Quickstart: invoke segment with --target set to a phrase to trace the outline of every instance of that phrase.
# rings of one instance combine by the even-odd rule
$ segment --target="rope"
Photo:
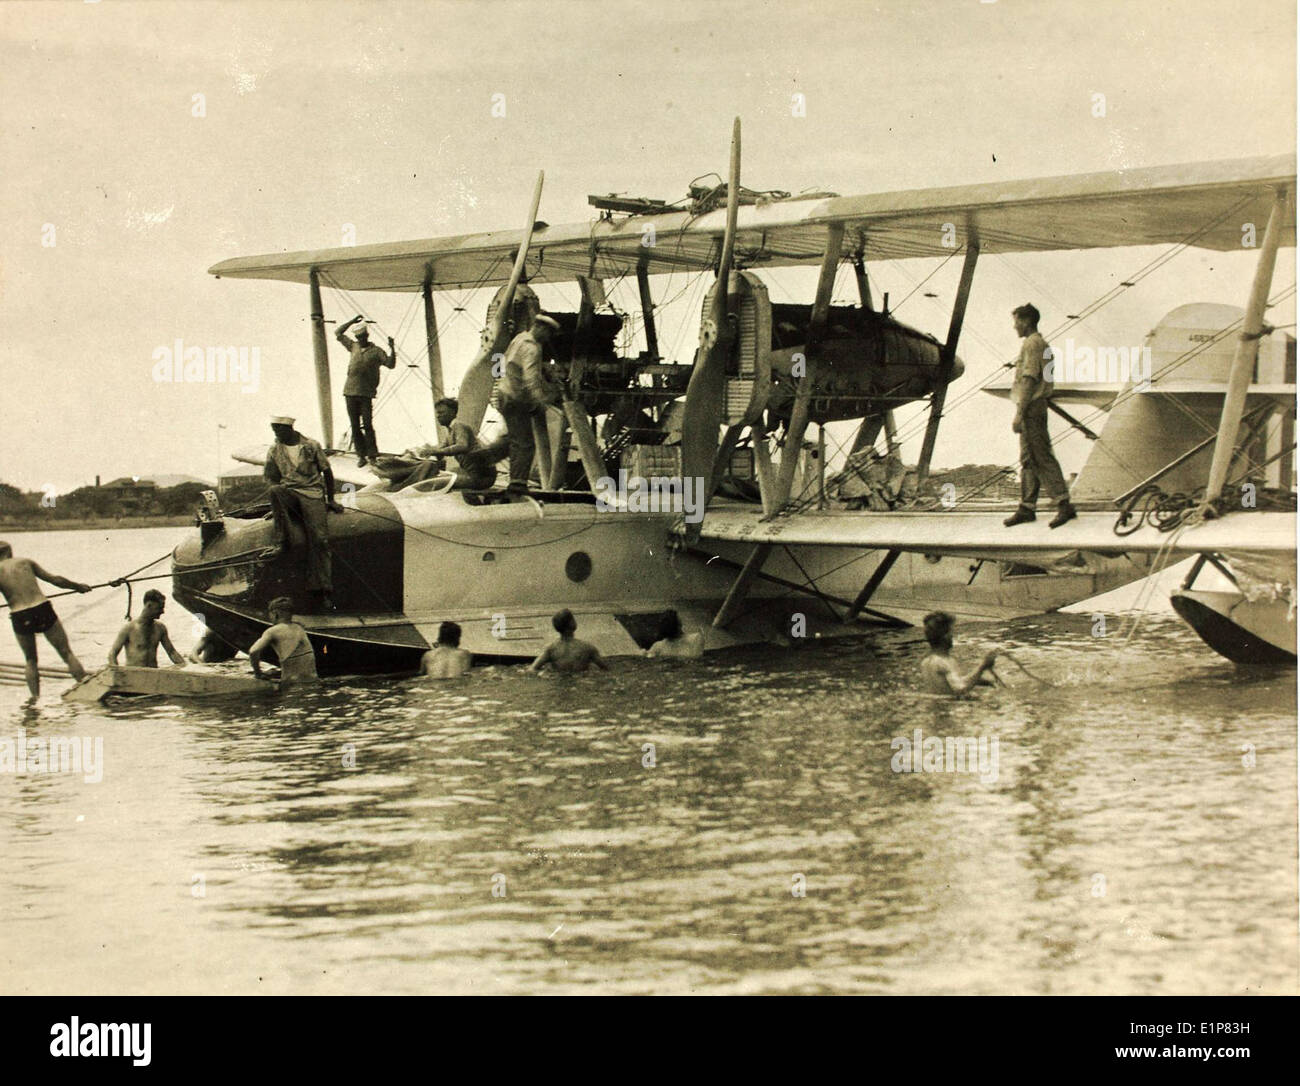
[[[1033,680],[1048,687],[1054,687],[1058,685],[1032,672],[1014,656],[1004,650],[1000,650],[998,654],[999,658],[1008,660]],[[989,671],[1002,685],[1006,685],[990,666]]]
[[[102,588],[115,587],[159,579],[168,579],[174,577],[175,573],[170,572],[137,578],[133,573],[104,582],[90,585],[87,591],[94,591]],[[184,568],[183,573],[205,572],[216,569],[231,568],[262,562],[264,558],[260,556],[240,562],[216,562]],[[53,599],[75,594],[85,594],[76,589],[49,594],[45,599]],[[134,572],[146,569],[171,556],[170,552]],[[7,602],[0,605],[0,609],[12,606]]]
[[[414,525],[395,517],[391,517],[358,507],[351,507],[349,511],[364,514],[445,543],[480,550],[486,549],[482,543],[452,539]],[[492,543],[490,550],[524,550],[540,546],[546,546],[573,538],[589,530],[595,523],[595,515],[593,519],[567,535],[534,543],[510,544]]]

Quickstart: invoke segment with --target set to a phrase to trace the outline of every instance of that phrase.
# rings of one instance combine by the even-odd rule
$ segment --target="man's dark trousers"
[[[373,397],[346,394],[345,399],[355,450],[360,457],[372,458],[378,455],[378,448],[373,425]]]
[[[1041,485],[1050,499],[1059,502],[1068,500],[1069,492],[1060,466],[1052,450],[1047,423],[1048,408],[1046,398],[1040,398],[1030,402],[1023,411],[1020,438],[1021,482],[1021,508],[1031,512],[1035,510]]]

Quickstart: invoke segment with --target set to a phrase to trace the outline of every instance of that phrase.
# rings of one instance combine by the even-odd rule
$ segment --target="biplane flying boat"
[[[1267,459],[1284,492],[1291,488],[1290,450],[1261,457],[1260,438],[1270,418],[1289,426],[1296,407],[1293,338],[1263,380],[1257,372],[1277,248],[1296,244],[1294,155],[859,196],[762,194],[740,186],[740,121],[735,122],[727,181],[694,189],[686,203],[594,196],[597,220],[567,227],[539,223],[540,175],[523,230],[229,259],[210,269],[218,277],[280,280],[308,286],[321,430],[328,448],[335,434],[322,289],[421,293],[424,307],[429,383],[436,401],[444,389],[435,299],[443,291],[496,287],[478,349],[459,386],[460,419],[482,425],[506,344],[541,309],[534,285],[576,285],[577,308],[546,311],[561,325],[552,347],[565,389],[535,463],[537,486],[525,495],[449,489],[436,477],[399,489],[333,454],[339,476],[364,484],[330,521],[335,610],[303,615],[322,672],[411,670],[443,620],[459,621],[465,646],[480,660],[530,658],[550,639],[549,615],[564,606],[577,614],[581,634],[609,655],[641,653],[670,608],[704,631],[706,648],[840,633],[876,623],[899,625],[935,607],[982,618],[1007,618],[1057,609],[1133,581],[1188,555],[1234,578],[1237,553],[1274,594],[1198,592],[1189,581],[1175,606],[1216,650],[1237,659],[1294,659],[1295,514],[1224,503]],[[1247,308],[1218,328],[1199,328],[1143,387],[1083,390],[1081,400],[1111,411],[1100,436],[1066,415],[1097,443],[1075,490],[1080,517],[1054,532],[1043,521],[1006,529],[997,503],[912,501],[925,486],[949,387],[964,371],[957,349],[979,255],[1153,245],[1241,249],[1243,222],[1266,222]],[[174,552],[174,596],[232,647],[245,650],[266,626],[265,605],[279,594],[305,601],[300,538],[276,547],[269,513],[259,506],[211,519]],[[872,260],[952,256],[955,236],[963,264],[944,341],[902,324],[874,300],[869,275]],[[656,277],[684,272],[709,277],[692,360],[661,358],[653,290]],[[868,500],[831,501],[823,434],[834,423],[856,427],[841,485],[869,463]],[[914,488],[900,467],[896,408],[929,400]],[[816,291],[806,305],[772,301],[763,272],[798,265],[818,267]],[[644,350],[619,353],[627,322],[608,300],[609,283],[635,277]],[[836,272],[847,264],[854,274],[857,305],[832,303]],[[599,501],[613,479],[651,480],[649,506],[642,491]],[[698,483],[704,519],[683,516],[683,479]],[[1178,420],[1191,411],[1209,437]],[[1128,458],[1120,476],[1103,465]],[[1170,496],[1199,488],[1194,502]]]

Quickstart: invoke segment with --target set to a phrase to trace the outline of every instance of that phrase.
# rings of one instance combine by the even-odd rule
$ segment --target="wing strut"
[[[788,501],[809,417],[812,392],[814,386],[820,342],[829,318],[831,296],[840,258],[844,232],[843,224],[831,223],[827,231],[827,240],[804,351],[804,371],[800,377],[773,488],[761,486],[765,516],[772,516]],[[772,549],[771,545],[761,544],[754,548],[713,620],[713,628],[722,628],[734,618]],[[713,486],[720,478],[725,464],[721,457],[729,457],[741,433],[742,426],[732,426],[728,430],[713,471]],[[758,432],[759,427],[752,427],[757,461],[759,445],[766,443],[766,434]],[[772,477],[764,459],[760,464],[760,478]]]
[[[1263,318],[1273,274],[1281,229],[1288,205],[1288,190],[1283,186],[1276,190],[1269,216],[1239,338],[1230,370],[1204,500],[1207,505],[1219,497],[1226,479],[1235,448],[1237,435],[1258,355],[1259,341],[1264,332]]]
[[[891,549],[885,555],[859,594],[851,604],[843,619],[844,623],[852,623],[863,609],[871,610],[866,606],[897,560],[901,552],[896,549]]]
[[[789,500],[793,479],[809,418],[810,404],[818,367],[821,341],[829,318],[831,296],[840,259],[844,228],[842,222],[828,225],[826,244],[804,350],[804,371],[800,378],[785,437],[778,472],[774,505],[778,509]]]
[[[917,488],[923,487],[927,479],[956,353],[957,344],[962,328],[980,245],[973,223],[968,223],[968,238],[965,256],[947,338],[942,349],[936,386],[932,396],[930,414],[917,467]]]
[[[638,264],[636,272],[643,318],[643,326],[648,354],[652,363],[656,363],[660,361],[652,295],[648,279],[647,261],[643,260]]]
[[[581,405],[574,400],[574,391],[580,387],[596,307],[605,301],[603,284],[598,278],[578,277],[581,296],[579,315],[575,332],[573,351],[562,406],[568,427],[577,443],[587,482],[592,493],[596,493],[598,480],[606,475],[606,468],[588,417]],[[567,443],[559,441],[551,467],[550,479],[552,488],[558,486],[567,467]]]

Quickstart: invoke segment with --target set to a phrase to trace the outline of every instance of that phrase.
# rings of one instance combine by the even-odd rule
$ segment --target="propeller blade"
[[[493,355],[504,350],[506,344],[501,342],[515,292],[521,279],[539,209],[544,180],[544,172],[539,172],[521,244],[518,250],[510,279],[499,296],[501,302],[482,336],[479,350],[462,378],[458,395],[460,419],[477,430],[481,424],[491,395],[495,377],[492,371]]]
[[[727,199],[727,218],[721,253],[709,311],[711,316],[703,322],[697,359],[689,381],[682,417],[682,477],[703,479],[705,487],[710,487],[718,444],[718,433],[724,414],[726,360],[732,345],[728,320],[728,282],[733,265],[740,186],[741,124],[737,116],[733,126]],[[698,525],[687,525],[688,533],[693,527],[698,533]],[[711,496],[711,492],[706,492],[705,505]]]

